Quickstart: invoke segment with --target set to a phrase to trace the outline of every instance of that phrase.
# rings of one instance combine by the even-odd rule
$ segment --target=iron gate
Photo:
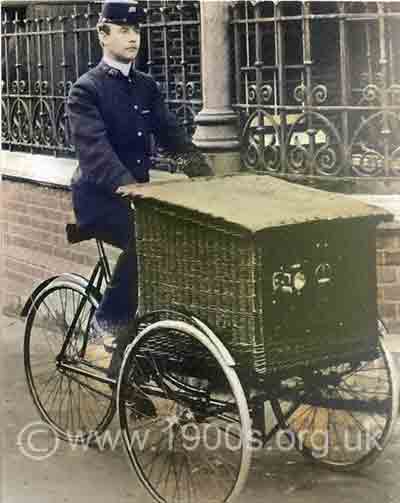
[[[32,152],[57,154],[65,156],[73,155],[73,148],[67,141],[66,128],[65,101],[72,83],[83,73],[98,63],[102,54],[97,40],[96,27],[101,1],[60,1],[54,0],[33,2],[7,2],[2,9],[2,144],[3,148]],[[142,46],[137,64],[139,69],[151,73],[160,84],[169,107],[175,111],[189,132],[193,133],[193,119],[201,107],[200,38],[200,17],[198,1],[176,0],[147,0],[143,3],[146,8],[147,18],[142,31]]]
[[[241,118],[243,164],[248,169],[279,175],[297,175],[333,177],[396,177],[400,171],[400,130],[399,126],[400,98],[400,2],[332,2],[328,1],[292,2],[252,1],[233,3],[232,22],[235,69],[235,107]]]

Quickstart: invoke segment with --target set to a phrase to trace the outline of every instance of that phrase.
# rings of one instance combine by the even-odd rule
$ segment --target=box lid
[[[369,217],[377,221],[393,220],[392,214],[381,208],[358,201],[349,196],[332,193],[292,183],[265,175],[239,175],[203,178],[167,183],[154,183],[136,186],[135,192],[141,195],[144,200],[153,200],[171,207],[182,208],[208,216],[239,228],[244,231],[256,234],[271,228],[307,222]]]

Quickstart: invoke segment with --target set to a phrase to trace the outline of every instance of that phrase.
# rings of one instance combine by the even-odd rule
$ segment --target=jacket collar
[[[132,62],[126,63],[122,63],[104,55],[103,56],[102,60],[109,66],[118,70],[127,78],[129,74],[132,66]]]
[[[110,77],[115,78],[125,79],[130,77],[132,80],[134,76],[134,71],[133,66],[132,64],[128,75],[124,75],[124,74],[121,70],[121,69],[115,67],[110,64],[103,59],[99,63],[98,67],[103,73]]]

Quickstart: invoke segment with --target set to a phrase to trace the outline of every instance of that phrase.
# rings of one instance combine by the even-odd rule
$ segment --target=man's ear
[[[101,26],[98,26],[96,27],[98,36],[99,42],[102,47],[104,47],[104,40],[107,35],[104,30]]]

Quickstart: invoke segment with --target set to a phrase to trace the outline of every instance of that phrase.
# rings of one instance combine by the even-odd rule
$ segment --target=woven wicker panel
[[[137,207],[137,223],[141,309],[142,313],[160,309],[169,309],[193,313],[214,330],[240,364],[260,375],[275,373],[290,374],[302,367],[324,366],[337,361],[347,361],[374,354],[377,336],[374,324],[376,317],[374,226],[361,226],[356,222],[350,225],[346,222],[317,224],[321,232],[313,230],[316,224],[309,223],[273,230],[257,241],[249,231],[238,231],[238,227],[197,212],[143,199]],[[272,277],[276,271],[296,263],[301,264],[308,278],[304,294],[278,296],[272,290]],[[336,273],[333,290],[327,295],[323,287],[318,287],[312,281],[318,264],[331,263]],[[348,304],[337,300],[358,285]],[[344,262],[335,263],[342,247],[347,242]],[[329,253],[317,248],[319,241],[328,243]],[[318,303],[325,297],[329,299],[326,309]],[[360,243],[363,250],[362,261],[358,253]],[[348,241],[344,241],[343,228],[347,230]]]
[[[262,316],[261,298],[256,291],[261,279],[261,255],[257,254],[253,240],[249,238],[249,234],[240,235],[226,224],[220,227],[200,214],[188,211],[175,211],[163,205],[142,201],[137,210],[137,243],[139,260],[141,311],[146,312],[158,309],[173,308],[177,310],[189,311],[207,323],[243,364],[251,364],[257,373],[265,373],[265,358],[261,324]]]

